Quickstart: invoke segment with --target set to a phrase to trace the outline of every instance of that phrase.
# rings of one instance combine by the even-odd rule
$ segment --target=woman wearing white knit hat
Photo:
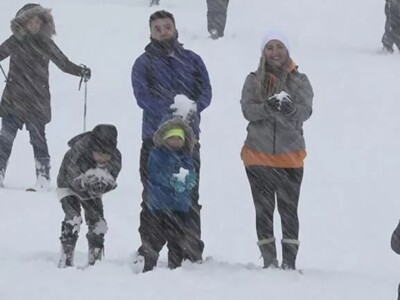
[[[296,269],[296,261],[299,244],[299,235],[298,204],[303,173],[303,162],[306,155],[305,141],[303,135],[303,122],[310,118],[312,111],[313,90],[307,76],[299,72],[297,67],[290,57],[288,40],[280,32],[268,32],[263,39],[261,47],[261,57],[258,69],[247,76],[242,92],[241,104],[244,117],[248,120],[247,135],[241,154],[246,170],[251,189],[256,212],[256,227],[259,247],[264,261],[264,268],[273,268],[279,266],[277,258],[273,225],[273,216],[275,208],[275,195],[282,224],[282,269]]]

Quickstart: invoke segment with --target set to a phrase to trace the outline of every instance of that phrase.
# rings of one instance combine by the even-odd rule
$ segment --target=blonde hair
[[[291,61],[290,57],[288,56],[287,62],[285,62],[281,76],[277,77],[273,75],[271,69],[266,60],[265,54],[263,50],[256,73],[256,96],[263,101],[267,99],[273,95],[273,94],[281,92],[285,83],[288,73],[287,68]]]

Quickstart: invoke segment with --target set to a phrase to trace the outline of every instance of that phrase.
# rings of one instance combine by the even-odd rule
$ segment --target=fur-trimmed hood
[[[53,17],[51,13],[51,9],[45,8],[38,4],[30,3],[23,6],[17,13],[15,18],[11,22],[11,30],[14,35],[17,39],[23,39],[27,33],[24,25],[26,21],[36,16],[38,16],[43,22],[42,26],[39,33],[44,36],[50,38],[56,34],[55,25]]]
[[[154,134],[153,141],[156,147],[161,147],[164,143],[164,137],[167,131],[171,129],[178,128],[182,128],[185,133],[185,139],[184,150],[192,152],[193,148],[197,141],[192,129],[187,122],[185,122],[183,118],[179,116],[169,116],[164,118],[156,132]]]

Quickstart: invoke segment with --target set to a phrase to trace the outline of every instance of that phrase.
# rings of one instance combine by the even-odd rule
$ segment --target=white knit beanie
[[[281,42],[286,48],[288,51],[289,53],[290,51],[290,45],[286,36],[280,32],[276,31],[269,31],[264,35],[261,46],[261,51],[264,51],[266,44],[272,40],[277,40]]]

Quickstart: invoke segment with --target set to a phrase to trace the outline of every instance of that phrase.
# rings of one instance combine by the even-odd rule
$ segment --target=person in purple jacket
[[[209,77],[206,67],[200,56],[193,52],[184,48],[178,41],[178,34],[173,15],[166,11],[162,10],[154,12],[150,17],[149,23],[151,33],[150,42],[146,47],[144,53],[136,59],[132,69],[131,77],[134,94],[139,107],[143,109],[142,132],[142,145],[140,157],[140,175],[143,188],[139,230],[142,242],[137,254],[144,257],[144,250],[143,243],[149,230],[146,220],[150,217],[146,204],[146,197],[148,177],[148,160],[150,152],[154,146],[152,138],[163,117],[171,113],[171,107],[174,103],[175,96],[183,95],[196,103],[196,111],[190,114],[189,122],[198,142],[200,129],[200,115],[203,110],[208,107],[211,101],[212,93]],[[191,191],[192,202],[190,212],[192,221],[190,225],[189,238],[189,246],[186,250],[185,258],[193,262],[201,262],[204,245],[201,236],[199,193],[199,183]],[[194,160],[196,174],[200,173],[200,145],[197,141],[194,147],[192,155]]]

